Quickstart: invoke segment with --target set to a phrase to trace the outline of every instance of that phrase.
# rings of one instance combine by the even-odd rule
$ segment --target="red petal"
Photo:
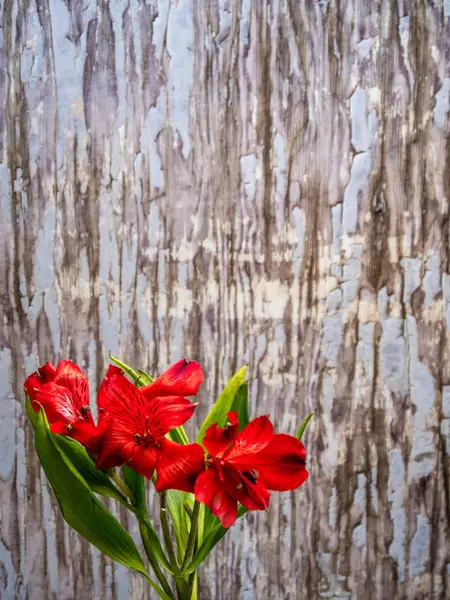
[[[202,369],[198,363],[181,359],[167,370],[150,384],[140,389],[148,401],[149,400],[159,396],[192,396],[196,394],[201,383],[204,377]]]
[[[102,455],[101,450],[98,456],[96,464],[96,468],[103,471],[106,471],[114,467],[117,467],[123,465],[124,461],[118,454],[108,454]]]
[[[52,381],[55,379],[56,373],[57,372],[55,368],[52,364],[51,362],[46,362],[43,366],[39,367],[38,372],[38,373],[41,378],[43,382],[47,382]]]
[[[58,363],[56,370],[55,383],[69,390],[71,393],[72,400],[75,410],[79,409],[83,406],[89,405],[89,396],[88,381],[86,375],[81,370],[79,366],[74,364],[70,361],[63,360]]]
[[[58,421],[51,424],[50,428],[52,432],[52,433],[57,434],[68,435],[67,424],[66,422],[62,421]],[[38,406],[39,409],[39,405],[35,405]]]
[[[35,403],[36,397],[37,392],[41,390],[43,385],[43,381],[41,377],[40,377],[38,373],[34,373],[28,376],[24,384],[24,387],[28,396],[29,396],[33,408],[37,413],[39,410],[39,405]]]
[[[267,510],[270,500],[270,493],[264,485],[257,479],[254,481],[242,474],[237,473],[234,469],[224,468],[224,483],[225,488],[229,494],[249,510]]]
[[[41,405],[44,409],[53,432],[66,434],[65,425],[72,425],[78,420],[84,421],[94,427],[94,423],[91,413],[85,409],[89,404],[88,380],[79,367],[68,361],[60,361],[56,370],[50,362],[39,368],[39,373],[35,373],[28,377],[25,383],[25,388],[31,400],[34,409],[37,413]]]
[[[228,463],[238,466],[242,464],[247,464],[250,458],[254,455],[262,451],[270,442],[273,437],[273,426],[267,416],[261,416],[248,423],[244,429],[236,436],[232,447],[225,457]]]
[[[207,429],[202,443],[211,455],[215,457],[220,457],[220,455],[228,449],[238,433],[239,424],[237,418],[237,413],[233,411],[234,412],[227,413],[231,424],[224,428],[220,428],[216,422]]]
[[[146,447],[143,445],[135,445],[130,457],[126,461],[127,465],[142,475],[149,479],[151,479],[153,475],[158,457],[158,452],[156,448],[151,446]]]
[[[117,367],[110,365],[108,370],[100,386],[98,394],[98,407],[101,414],[105,415],[109,413],[113,419],[120,417],[120,421],[128,424],[131,429],[142,426],[145,422],[146,409],[147,405],[138,388],[129,381]]]
[[[160,452],[156,468],[157,473],[156,490],[160,492],[170,489],[174,489],[189,492],[193,492],[196,479],[205,468],[204,450],[200,445],[196,443],[185,445],[181,445],[165,438],[160,441]]]
[[[114,466],[118,466],[127,461],[130,457],[136,444],[133,434],[126,428],[121,426],[117,427],[117,421],[113,419],[108,418],[106,429],[102,437],[98,452],[97,464],[97,468],[101,470],[106,470]]]
[[[237,501],[228,494],[220,481],[216,470],[211,468],[200,474],[195,483],[195,496],[198,501],[207,504],[213,514],[219,517],[224,527],[230,527],[235,521],[237,517]]]
[[[69,436],[81,443],[91,454],[97,454],[99,450],[104,432],[104,428],[102,425],[96,426],[92,423],[78,420],[72,427],[69,433]]]
[[[78,418],[70,390],[53,382],[43,384],[41,388],[34,392],[33,406],[37,413],[41,405],[50,424],[61,421],[66,424],[70,424]]]
[[[176,396],[168,396],[166,397],[159,397],[147,403],[146,412],[144,412],[144,416],[148,415],[149,419],[149,427],[155,439],[158,439],[174,428],[184,424],[193,414],[196,406],[185,398]]]
[[[269,489],[277,491],[284,491],[296,489],[308,478],[308,473],[305,468],[306,450],[302,442],[291,435],[278,434],[273,436],[272,440],[268,446],[260,453],[252,458],[251,467],[258,472],[258,480]]]
[[[239,425],[238,416],[237,412],[235,411],[231,411],[227,413],[228,420],[230,425]]]

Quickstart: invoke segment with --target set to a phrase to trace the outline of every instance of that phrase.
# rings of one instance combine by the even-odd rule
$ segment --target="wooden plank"
[[[450,9],[447,1],[285,0],[260,1],[139,0],[135,2],[6,0],[0,7],[0,291],[1,455],[0,598],[39,600],[150,598],[142,580],[109,563],[65,527],[39,468],[23,406],[22,383],[38,362],[70,357],[85,368],[94,394],[105,371],[110,351],[155,374],[184,354],[203,363],[207,377],[201,393],[197,423],[232,371],[246,361],[253,376],[251,414],[270,414],[279,429],[293,433],[304,416],[313,409],[317,415],[306,437],[311,478],[299,492],[274,496],[269,514],[248,514],[231,532],[203,570],[201,598],[219,600],[342,598],[445,599],[450,595],[449,517],[450,387],[448,330],[450,325],[449,208]]]

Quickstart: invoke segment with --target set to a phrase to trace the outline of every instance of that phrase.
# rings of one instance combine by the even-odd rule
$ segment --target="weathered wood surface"
[[[203,363],[207,378],[200,397],[199,418],[232,371],[246,361],[253,376],[251,414],[270,413],[279,428],[292,433],[305,414],[314,409],[317,418],[307,435],[311,479],[297,494],[274,495],[269,514],[248,514],[217,550],[203,574],[201,598],[216,600],[347,598],[450,599],[449,513],[450,391],[450,169],[450,2],[446,0],[271,0],[113,0],[5,0],[0,6],[0,284],[1,288],[0,591],[1,599],[148,599],[142,579],[112,565],[65,527],[36,460],[31,431],[24,414],[22,382],[38,361],[70,356],[87,370],[94,391],[106,369],[108,350],[156,373],[185,353]]]

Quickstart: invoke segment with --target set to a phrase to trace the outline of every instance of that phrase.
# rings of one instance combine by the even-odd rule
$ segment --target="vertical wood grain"
[[[450,356],[449,200],[450,196],[450,4],[445,0],[328,1],[176,0],[6,0],[0,6],[0,396],[0,595],[1,599],[58,600],[151,598],[142,579],[111,563],[65,527],[35,456],[32,434],[24,414],[22,383],[39,362],[69,357],[86,369],[94,395],[108,363],[108,351],[156,374],[184,354],[203,363],[206,375],[196,419],[198,424],[227,378],[245,361],[251,371],[251,414],[270,414],[279,429],[292,433],[311,409],[317,415],[306,436],[311,477],[299,492],[274,495],[268,514],[249,514],[231,530],[202,571],[202,600],[347,598],[446,599],[450,593]]]

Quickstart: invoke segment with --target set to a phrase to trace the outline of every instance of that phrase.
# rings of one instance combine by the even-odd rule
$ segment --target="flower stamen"
[[[256,483],[257,480],[259,475],[258,470],[257,472],[254,468],[253,470],[244,472],[241,474],[245,477],[252,483]]]

